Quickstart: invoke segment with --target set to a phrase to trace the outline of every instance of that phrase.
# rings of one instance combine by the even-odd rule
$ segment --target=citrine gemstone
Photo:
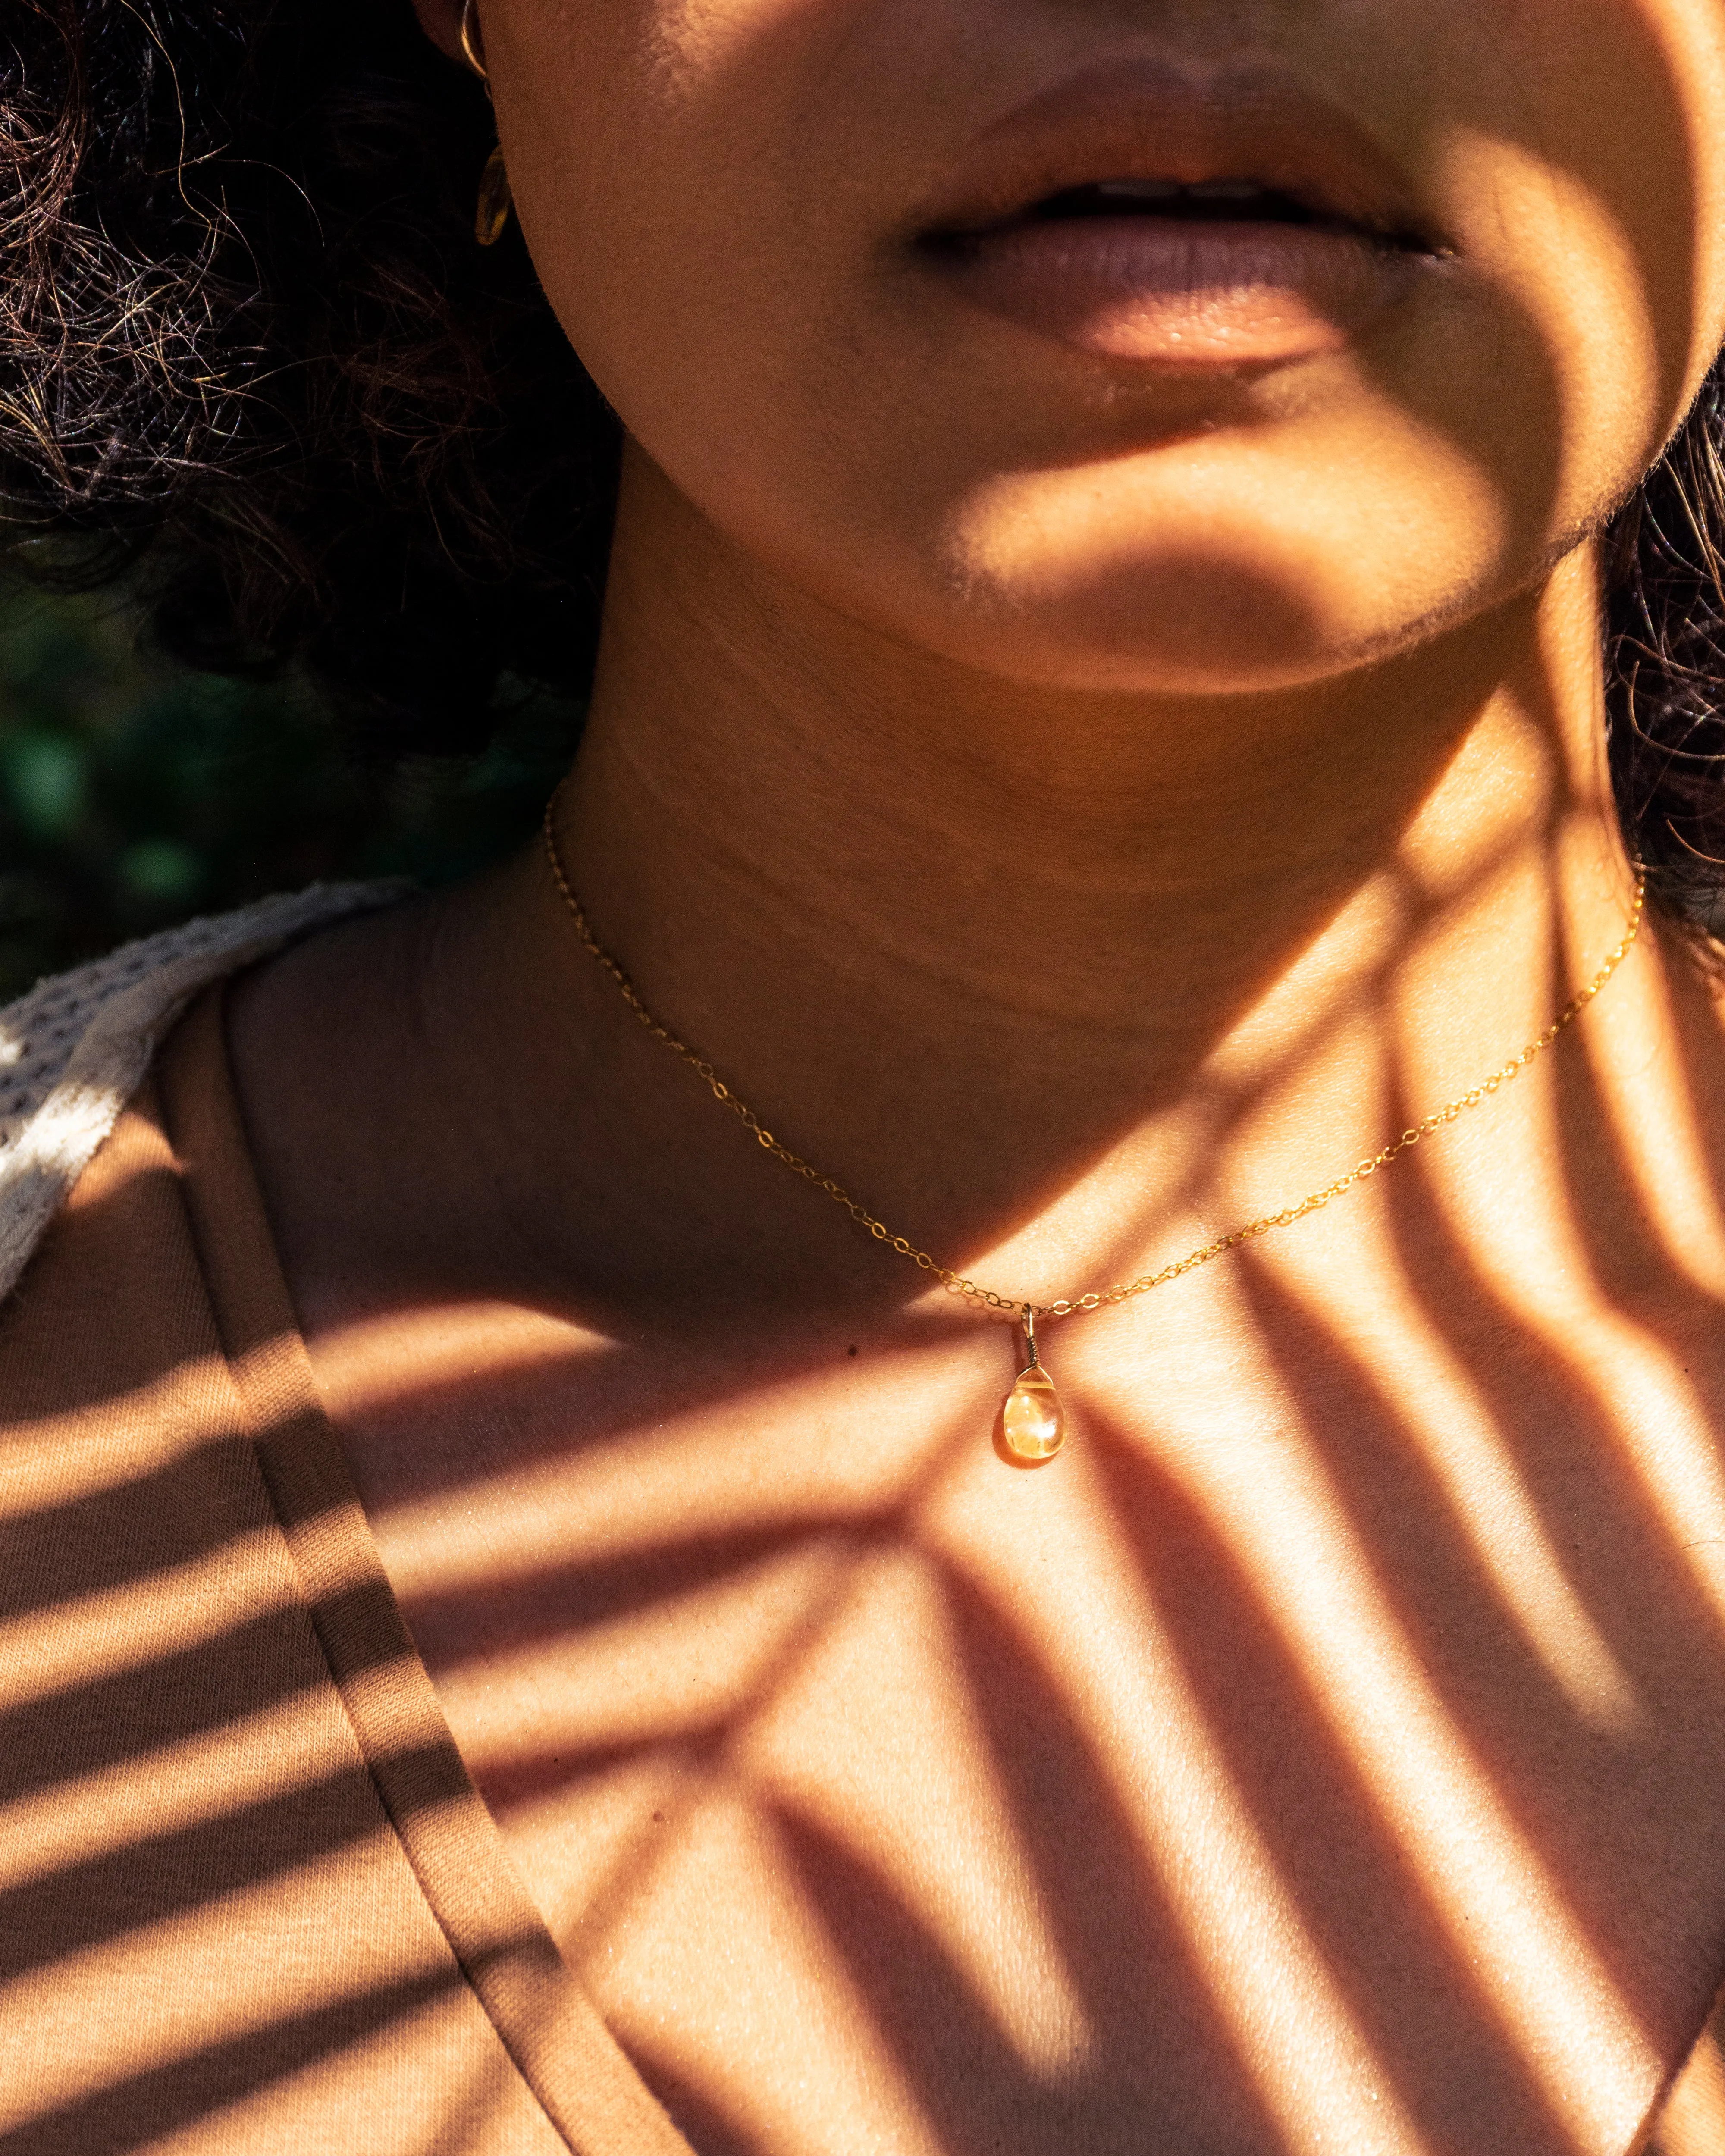
[[[1061,1447],[1065,1436],[1064,1417],[1057,1392],[1043,1368],[1033,1364],[1020,1373],[1004,1406],[1003,1420],[1005,1445],[1016,1458],[1036,1462],[1051,1458]]]

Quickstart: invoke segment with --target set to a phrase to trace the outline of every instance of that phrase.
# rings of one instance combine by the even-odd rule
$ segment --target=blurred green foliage
[[[433,886],[470,873],[530,837],[578,733],[578,711],[524,691],[505,699],[495,745],[479,759],[414,762],[383,777],[362,775],[346,758],[311,698],[292,685],[241,682],[190,675],[141,653],[132,615],[113,599],[0,593],[0,1004],[50,973],[175,922],[321,879],[404,875]]]

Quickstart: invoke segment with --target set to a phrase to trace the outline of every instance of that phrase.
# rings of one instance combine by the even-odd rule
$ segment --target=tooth
[[[1187,191],[1197,200],[1247,200],[1260,197],[1265,191],[1260,184],[1250,182],[1224,179],[1194,184]]]

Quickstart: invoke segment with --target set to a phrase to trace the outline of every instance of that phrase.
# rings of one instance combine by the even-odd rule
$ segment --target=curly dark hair
[[[10,0],[0,38],[0,527],[9,562],[27,576],[78,584],[131,577],[172,654],[213,670],[304,669],[373,751],[459,752],[482,745],[495,682],[505,672],[580,690],[591,670],[614,499],[620,429],[556,324],[515,229],[489,250],[473,243],[474,201],[494,134],[483,87],[429,45],[405,0]],[[1669,452],[1607,534],[1610,747],[1620,814],[1658,892],[1691,917],[1709,911],[1725,883],[1725,388],[1717,371]]]
[[[495,137],[483,86],[430,46],[404,0],[10,0],[0,35],[0,512],[10,564],[28,576],[74,585],[134,578],[167,649],[199,667],[236,672],[301,665],[375,751],[460,752],[481,746],[500,672],[579,689],[590,671],[614,497],[619,428],[561,334],[516,233],[485,250],[472,237],[478,177]]]

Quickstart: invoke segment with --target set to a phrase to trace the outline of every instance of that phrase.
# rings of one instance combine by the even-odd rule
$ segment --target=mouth
[[[1430,252],[1414,234],[1380,229],[1283,188],[1247,177],[1223,177],[1189,184],[1168,177],[1098,179],[1063,187],[1029,204],[1016,217],[977,231],[929,234],[929,244],[962,246],[966,240],[980,241],[1007,224],[1064,223],[1110,219],[1152,220],[1209,226],[1275,225],[1353,238],[1412,252]]]
[[[916,253],[973,305],[1096,357],[1176,367],[1267,366],[1346,345],[1452,252],[1422,224],[1400,173],[1351,118],[1296,86],[1260,73],[1195,84],[1164,69],[1137,67],[1081,78],[991,129],[914,231]]]

